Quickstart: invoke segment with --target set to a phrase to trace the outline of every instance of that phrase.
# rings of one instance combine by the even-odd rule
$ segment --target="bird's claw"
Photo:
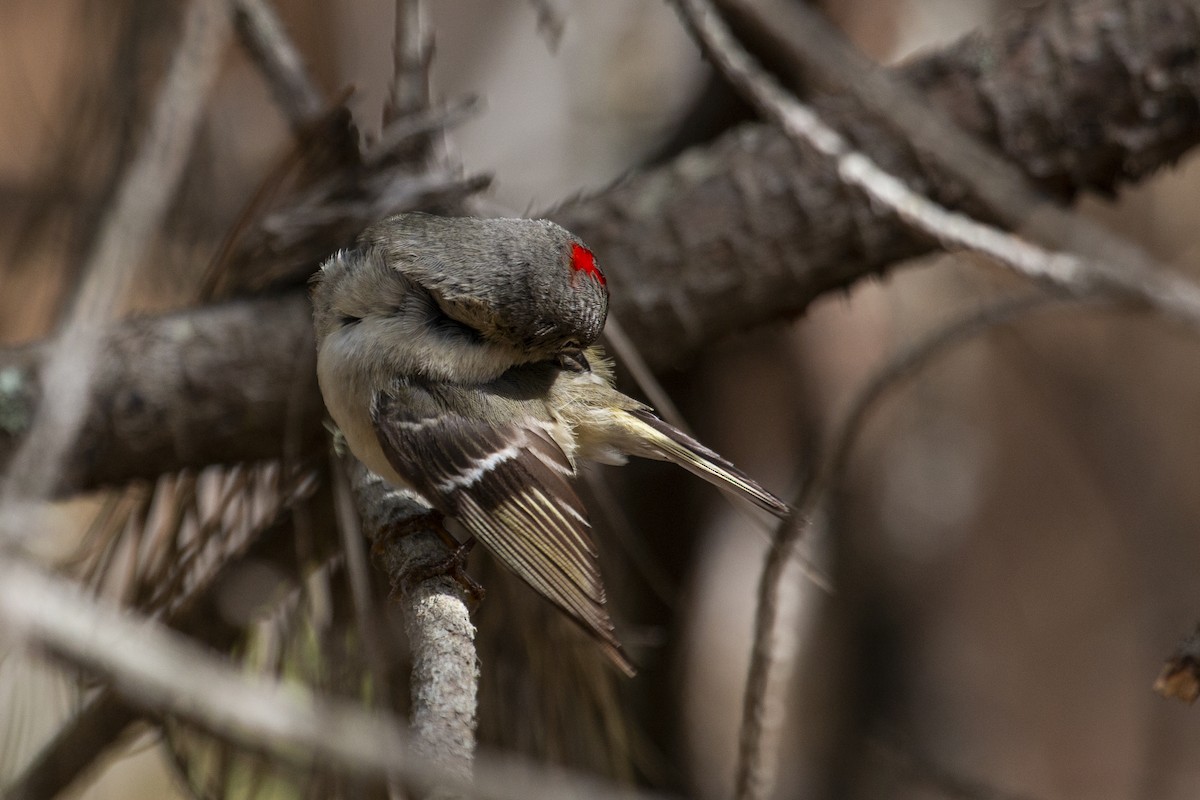
[[[472,538],[463,543],[457,544],[446,558],[438,561],[417,566],[410,570],[404,583],[410,586],[425,580],[441,576],[452,577],[467,596],[470,610],[475,611],[486,595],[485,589],[466,572],[465,566],[470,553],[476,541]]]
[[[389,526],[382,536],[377,538],[372,548],[372,555],[379,558],[393,541],[423,531],[435,532],[451,552],[445,558],[411,565],[394,587],[391,599],[397,599],[397,595],[406,593],[414,586],[426,580],[444,575],[453,578],[468,596],[469,605],[472,611],[482,602],[486,593],[483,587],[466,573],[465,567],[467,559],[475,544],[473,537],[462,543],[458,542],[444,527],[442,513],[431,511],[427,514],[415,516]]]

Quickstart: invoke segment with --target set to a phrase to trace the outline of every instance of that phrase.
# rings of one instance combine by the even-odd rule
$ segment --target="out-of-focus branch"
[[[599,195],[562,208],[555,219],[588,238],[611,275],[615,311],[651,363],[661,366],[753,321],[796,313],[819,294],[931,249],[931,241],[884,216],[809,154],[801,153],[779,132],[748,125],[653,172],[636,175]],[[1195,5],[1181,0],[1084,0],[1040,5],[1034,13],[1012,17],[991,34],[971,36],[951,48],[900,69],[898,73],[967,130],[997,146],[1044,189],[1061,197],[1086,188],[1104,191],[1173,160],[1200,137],[1200,57],[1188,37],[1200,33]],[[926,168],[887,126],[864,118],[841,100],[814,102],[815,112],[919,190],[953,208],[965,197],[961,186]]]
[[[777,662],[774,643],[780,635],[778,621],[786,617],[779,605],[787,567],[794,558],[800,540],[810,534],[871,412],[889,395],[938,357],[971,338],[1064,299],[1047,293],[1003,299],[937,329],[898,352],[856,395],[847,413],[792,504],[793,511],[773,538],[758,589],[756,618],[739,745],[736,797],[743,798],[770,797],[774,781],[778,731],[766,722],[784,704],[779,698],[788,682],[790,664]]]
[[[49,493],[57,482],[56,475],[76,459],[72,449],[88,411],[95,384],[102,380],[94,368],[99,351],[97,331],[118,312],[135,277],[143,256],[161,224],[180,181],[199,128],[200,115],[217,74],[230,26],[224,0],[192,0],[184,10],[181,40],[159,89],[151,119],[137,150],[121,179],[112,205],[101,224],[99,235],[84,265],[81,282],[72,300],[64,327],[47,351],[40,375],[42,390],[32,424],[0,484],[0,502]],[[22,527],[23,523],[9,518],[9,526]],[[12,529],[0,534],[16,535]]]
[[[61,583],[9,559],[0,563],[0,623],[4,631],[94,674],[104,676],[131,701],[175,714],[225,738],[303,766],[316,760],[337,765],[348,773],[376,780],[395,775],[420,788],[445,786],[471,797],[499,800],[535,800],[539,798],[629,798],[639,796],[627,789],[614,789],[559,770],[531,767],[510,757],[480,757],[473,781],[460,780],[415,751],[403,724],[352,705],[312,696],[296,685],[252,678],[185,641],[148,622],[82,598]]]
[[[429,104],[429,69],[432,52],[429,35],[423,25],[423,12],[421,0],[394,0],[393,74],[387,102],[384,109],[384,120],[385,127],[399,118],[425,110]]]
[[[1136,300],[1200,330],[1200,288],[1183,278],[1152,269],[1149,258],[1122,242],[1107,246],[1116,262],[1084,258],[1073,252],[1047,250],[944,207],[905,184],[855,148],[808,107],[791,96],[745,52],[718,15],[710,0],[675,0],[687,24],[722,73],[797,142],[831,160],[841,178],[921,232],[947,244],[985,254],[1013,270],[1079,296],[1101,290],[1115,297]],[[1086,224],[1045,203],[1017,176],[972,141],[937,123],[934,113],[919,119],[904,86],[889,86],[886,76],[876,76],[836,44],[838,40],[814,18],[798,19],[799,41],[822,55],[808,60],[833,65],[869,104],[882,108],[887,121],[902,129],[915,148],[939,148],[938,154],[928,156],[970,185],[1000,218],[1015,222],[1055,220],[1049,235],[1081,240]],[[802,501],[770,555],[760,588],[760,607],[744,715],[736,793],[747,800],[771,796],[775,743],[766,724],[772,658],[771,645],[783,569],[804,526],[795,522],[814,513]],[[968,169],[972,163],[982,175],[978,182]],[[1103,241],[1110,238],[1101,230],[1092,234]]]
[[[267,564],[298,581],[316,564],[330,558],[337,550],[338,542],[331,536],[320,535],[331,530],[332,522],[318,519],[320,509],[328,507],[319,495],[314,502],[307,502],[312,491],[327,485],[310,472],[299,489],[237,552],[227,553],[218,566],[174,604],[160,620],[171,629],[216,652],[227,652],[244,632],[242,628],[229,622],[222,608],[222,595],[236,579],[242,563]],[[120,741],[122,731],[143,714],[111,687],[106,687],[87,700],[15,780],[5,788],[9,800],[37,800],[58,795],[78,778],[105,750]],[[309,518],[309,525],[302,527],[296,524],[297,514]],[[297,537],[300,529],[316,535]]]
[[[594,197],[573,201],[551,216],[584,237],[602,258],[613,292],[613,312],[652,366],[666,365],[737,329],[797,313],[819,294],[881,272],[895,261],[928,251],[933,244],[890,217],[877,214],[859,194],[773,129],[750,125],[661,168],[629,177]],[[1058,4],[1045,4],[1038,14],[1018,17],[988,36],[975,36],[903,69],[904,75],[972,131],[997,143],[1044,187],[1105,188],[1145,175],[1200,140],[1200,55],[1194,47],[1200,24],[1191,5],[1181,0],[1079,0],[1067,15]],[[234,389],[227,414],[213,396],[195,410],[185,383],[173,382],[176,394],[161,393],[155,421],[138,416],[158,448],[151,459],[138,460],[144,446],[86,425],[60,493],[211,460],[243,460],[277,452],[284,437],[284,392],[311,416],[297,415],[298,429],[311,433],[319,418],[315,388],[285,382],[267,389],[249,409],[240,382],[258,383],[252,372],[275,374],[292,359],[297,374],[312,376],[312,354],[299,344],[309,321],[300,298],[288,300],[267,300],[134,323],[110,335],[136,352],[142,336],[154,342],[200,326],[212,331],[206,342],[186,336],[167,374],[182,370],[202,386],[227,385]],[[148,367],[130,359],[106,374],[89,407],[89,419],[110,418],[117,429],[125,429],[121,415],[139,408],[114,402],[121,386],[151,383]],[[901,153],[887,163],[937,197],[960,196]],[[0,350],[0,369],[17,365],[21,396],[29,396],[33,355]],[[21,438],[22,428],[0,428],[0,461]],[[870,123],[847,122],[855,140],[873,139]],[[204,322],[217,312],[226,315],[224,333]],[[1086,118],[1093,136],[1081,138],[1078,120]],[[241,414],[245,421],[236,437],[228,430]],[[1148,82],[1153,84],[1153,103],[1147,103]],[[8,396],[0,380],[0,407]],[[220,379],[206,371],[220,364]],[[159,344],[160,359],[171,350]]]
[[[325,107],[325,102],[308,72],[303,59],[284,30],[282,22],[268,0],[233,0],[232,4],[236,26],[242,42],[267,81],[277,101],[283,110],[293,131],[299,133],[320,116]]]

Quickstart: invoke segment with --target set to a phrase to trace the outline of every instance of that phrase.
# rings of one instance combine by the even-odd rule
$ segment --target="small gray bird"
[[[573,234],[547,220],[451,218],[411,213],[394,216],[364,231],[355,248],[334,254],[313,279],[312,298],[318,350],[318,379],[328,409],[352,451],[368,468],[392,484],[417,491],[435,511],[453,518],[519,576],[591,633],[618,667],[632,676],[633,670],[612,630],[586,512],[572,486],[578,458],[620,465],[630,455],[671,461],[781,517],[788,507],[718,455],[655,416],[651,409],[615,390],[611,365],[594,344],[602,332],[609,302],[606,281],[591,251]]]

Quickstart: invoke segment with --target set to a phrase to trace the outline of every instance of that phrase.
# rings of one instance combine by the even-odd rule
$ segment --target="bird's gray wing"
[[[456,410],[464,408],[459,387],[400,380],[387,392],[378,392],[371,407],[372,418],[381,447],[392,467],[440,511],[458,520],[471,534],[533,588],[568,613],[601,643],[604,650],[623,670],[632,674],[632,668],[622,651],[604,606],[605,596],[585,510],[571,484],[575,469],[547,430],[547,423],[531,414],[488,414],[488,404],[507,402],[478,392],[471,399],[476,406],[469,415]]]

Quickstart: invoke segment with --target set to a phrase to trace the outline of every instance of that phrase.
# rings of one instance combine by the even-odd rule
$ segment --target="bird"
[[[436,514],[457,520],[470,536],[591,635],[614,664],[628,676],[636,671],[617,638],[610,618],[587,513],[573,486],[579,460],[622,465],[629,455],[669,461],[781,518],[789,507],[724,458],[656,416],[651,408],[616,389],[612,364],[598,344],[608,312],[609,289],[595,254],[575,235],[549,220],[451,217],[411,212],[392,216],[367,228],[352,247],[335,252],[312,277],[310,293],[316,334],[318,382],[328,411],[351,451],[366,467],[392,485],[416,492]]]

